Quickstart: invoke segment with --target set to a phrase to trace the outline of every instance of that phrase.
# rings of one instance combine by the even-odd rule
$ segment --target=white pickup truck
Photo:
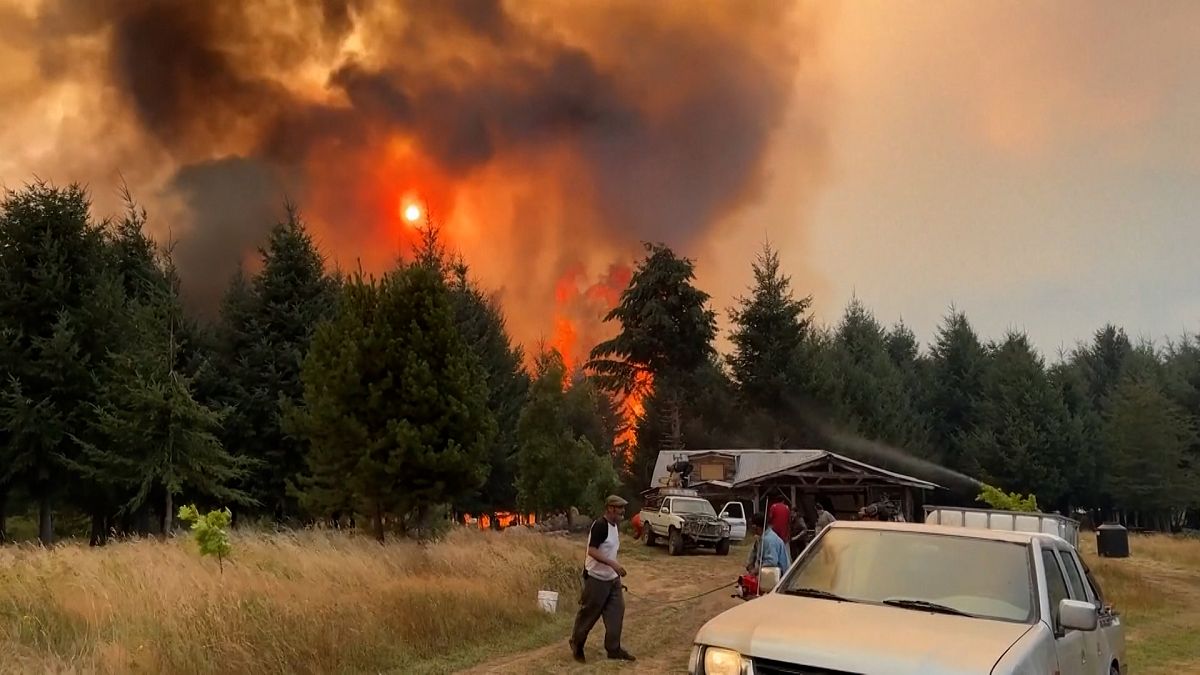
[[[760,598],[724,612],[709,621],[697,633],[689,665],[691,675],[772,675],[823,672],[906,675],[1024,674],[1103,675],[1125,672],[1124,628],[1073,547],[1060,537],[1038,532],[1014,532],[923,524],[839,521],[830,525],[806,548],[776,586]]]
[[[729,553],[731,541],[739,541],[746,536],[746,520],[744,516],[743,505],[739,502],[729,502],[718,516],[709,500],[699,497],[694,490],[675,488],[664,488],[648,496],[640,515],[644,528],[645,543],[651,547],[661,538],[667,540],[669,555],[680,555],[688,547],[713,547],[718,555],[725,555]]]

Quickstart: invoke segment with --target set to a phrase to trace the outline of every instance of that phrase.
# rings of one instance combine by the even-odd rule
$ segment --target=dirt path
[[[632,592],[627,594],[623,641],[627,649],[639,658],[632,664],[607,660],[602,647],[603,625],[599,621],[590,635],[586,651],[588,664],[579,664],[573,661],[569,653],[567,629],[558,641],[544,647],[499,658],[462,672],[473,675],[485,674],[614,672],[631,673],[685,673],[693,638],[700,627],[710,618],[742,601],[731,597],[733,587],[697,599],[673,604],[660,603],[688,597],[734,581],[740,572],[747,551],[746,547],[735,547],[728,556],[718,556],[709,551],[695,551],[679,557],[669,557],[663,547],[650,548],[629,538],[623,538],[620,556],[628,571],[625,582]]]

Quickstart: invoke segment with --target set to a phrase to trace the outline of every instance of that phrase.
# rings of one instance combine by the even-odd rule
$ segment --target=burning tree
[[[587,367],[599,385],[622,396],[627,407],[638,410],[636,424],[645,419],[645,402],[651,391],[669,406],[681,406],[693,376],[713,364],[715,357],[713,343],[716,333],[715,313],[708,307],[709,296],[694,285],[694,261],[679,257],[664,244],[645,244],[647,255],[638,265],[618,304],[605,317],[605,322],[618,321],[622,330],[614,337],[593,348]],[[657,440],[643,438],[639,432],[630,464],[631,474],[640,479],[647,464],[652,464]]]

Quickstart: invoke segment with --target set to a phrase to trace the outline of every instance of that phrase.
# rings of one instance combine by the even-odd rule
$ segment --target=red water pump
[[[737,581],[737,593],[732,597],[737,597],[743,600],[747,600],[752,599],[758,596],[759,583],[757,575],[747,574],[742,574]]]

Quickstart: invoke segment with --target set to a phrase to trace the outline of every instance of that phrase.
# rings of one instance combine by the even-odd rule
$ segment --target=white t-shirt
[[[602,556],[610,560],[616,561],[620,543],[618,529],[616,525],[610,523],[604,518],[599,518],[592,525],[587,546],[597,548]],[[585,568],[588,574],[597,579],[608,581],[618,578],[618,573],[611,567],[596,560],[585,552]]]

